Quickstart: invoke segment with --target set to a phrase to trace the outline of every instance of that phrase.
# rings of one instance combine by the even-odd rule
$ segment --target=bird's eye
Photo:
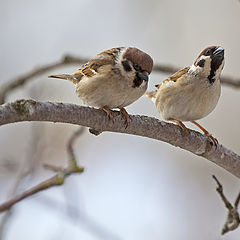
[[[205,53],[205,55],[210,55],[211,53],[209,48]]]
[[[204,67],[205,61],[206,60],[202,59],[197,62],[197,66],[202,67]]]
[[[140,71],[141,69],[139,65],[135,63],[133,63],[133,66],[136,71]]]
[[[210,48],[208,49],[207,49],[204,55],[206,56],[210,56],[215,50],[217,48]]]

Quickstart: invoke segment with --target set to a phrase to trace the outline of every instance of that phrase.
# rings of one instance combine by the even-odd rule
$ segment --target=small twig
[[[218,186],[216,189],[225,205],[225,206],[228,210],[228,213],[227,218],[222,230],[222,235],[230,231],[232,231],[236,229],[239,225],[240,223],[240,219],[239,215],[238,210],[237,210],[240,199],[240,192],[238,195],[235,201],[234,206],[228,201],[223,192],[223,188],[221,184],[214,174],[212,177],[216,182]]]
[[[67,55],[60,60],[60,61],[53,63],[48,64],[37,68],[23,75],[8,81],[1,85],[0,90],[0,105],[4,103],[6,99],[6,97],[9,93],[11,91],[18,87],[22,86],[29,81],[40,75],[50,71],[58,67],[71,64],[82,64],[90,60],[87,58],[74,57],[74,56]],[[168,65],[159,64],[155,64],[157,65],[154,65],[153,71],[158,72],[169,74],[175,73],[175,72],[179,70],[180,68]],[[223,83],[222,84],[238,88],[240,87],[240,79],[234,79],[230,77],[222,77],[221,82]]]
[[[74,173],[81,173],[85,170],[83,168],[78,166],[76,160],[75,154],[74,154],[72,146],[77,137],[81,135],[83,133],[84,129],[82,126],[80,129],[76,131],[70,139],[68,145],[68,151],[69,157],[68,162],[68,166],[65,168],[53,166],[49,164],[45,164],[45,167],[57,172],[57,174],[50,178],[46,180],[26,191],[20,194],[4,203],[0,205],[0,213],[9,209],[14,205],[24,199],[37,193],[46,189],[48,189],[54,186],[58,186],[63,184],[66,177]]]
[[[79,129],[75,132],[74,132],[69,141],[67,145],[67,151],[69,156],[68,161],[68,165],[72,167],[73,168],[77,168],[77,163],[75,155],[73,149],[73,145],[76,139],[81,135],[82,135],[85,129],[84,127],[79,127]]]
[[[234,205],[237,210],[238,206],[238,205],[240,201],[240,191],[235,201]]]

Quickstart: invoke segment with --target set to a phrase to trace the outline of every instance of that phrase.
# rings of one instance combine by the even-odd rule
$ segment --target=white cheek
[[[202,56],[199,60],[199,62],[202,58],[203,59],[205,60],[204,67],[196,66],[194,64],[190,67],[189,72],[190,73],[194,75],[195,76],[199,75],[203,77],[205,76],[205,77],[209,75],[210,73],[211,68],[210,65],[210,58],[208,57]]]

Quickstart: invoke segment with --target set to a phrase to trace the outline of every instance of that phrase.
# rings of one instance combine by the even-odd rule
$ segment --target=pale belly
[[[123,83],[114,79],[110,79],[107,81],[103,81],[99,85],[100,78],[96,81],[92,81],[90,85],[83,82],[78,83],[76,91],[78,96],[85,105],[94,107],[99,108],[105,107],[112,108],[122,108],[129,105],[135,101],[142,96],[145,92],[147,88],[147,83],[143,84],[138,88],[133,88],[132,83],[126,84]]]
[[[221,89],[220,86],[220,81],[214,83],[214,85],[210,87],[201,87],[193,85],[194,86],[185,86],[181,88],[181,90],[177,89],[173,87],[168,89],[164,89],[158,93],[155,103],[158,111],[164,120],[174,119],[182,121],[192,121],[200,119],[208,115],[215,108],[217,103],[219,99]]]

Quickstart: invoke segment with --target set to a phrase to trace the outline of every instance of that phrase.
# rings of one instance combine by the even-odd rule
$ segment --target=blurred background
[[[224,170],[204,159],[165,143],[145,138],[113,133],[104,133],[97,137],[86,132],[73,144],[79,164],[85,167],[85,172],[68,178],[63,186],[47,190],[17,204],[8,215],[0,214],[1,225],[0,230],[1,239],[7,240],[20,239],[50,240],[54,239],[115,240],[145,240],[169,239],[196,240],[209,239],[240,240],[240,228],[222,237],[220,234],[227,212],[215,189],[216,185],[211,176],[215,174],[223,185],[227,196],[234,201],[239,189],[239,180]],[[204,0],[200,1],[184,0],[180,1],[166,0],[130,1],[84,0],[44,0],[40,1],[26,0],[0,0],[0,84],[39,66],[57,61],[65,54],[89,58],[106,49],[121,46],[135,46],[149,53],[156,63],[173,65],[180,68],[190,65],[204,48],[211,45],[220,45],[225,48],[226,58],[223,74],[233,77],[240,77],[239,63],[240,45],[240,2],[236,0]],[[66,124],[28,122],[7,125],[0,128],[0,202],[2,202],[55,174],[41,167],[44,162],[65,166],[67,161],[66,145],[72,134],[79,127]],[[240,90],[223,86],[221,98],[214,112],[199,122],[215,136],[222,144],[240,154],[239,138],[240,98]],[[73,73],[79,66],[74,65],[56,69],[37,78],[10,94],[7,101],[23,98],[31,98],[42,101],[52,101],[81,104],[75,93],[74,85],[68,82],[55,79],[48,79],[47,75],[57,73]],[[131,114],[142,114],[160,118],[151,102],[143,97],[126,109]],[[152,73],[149,84],[149,90],[153,89],[154,85],[164,80],[168,75]],[[195,129],[193,125],[187,123],[188,127]]]

